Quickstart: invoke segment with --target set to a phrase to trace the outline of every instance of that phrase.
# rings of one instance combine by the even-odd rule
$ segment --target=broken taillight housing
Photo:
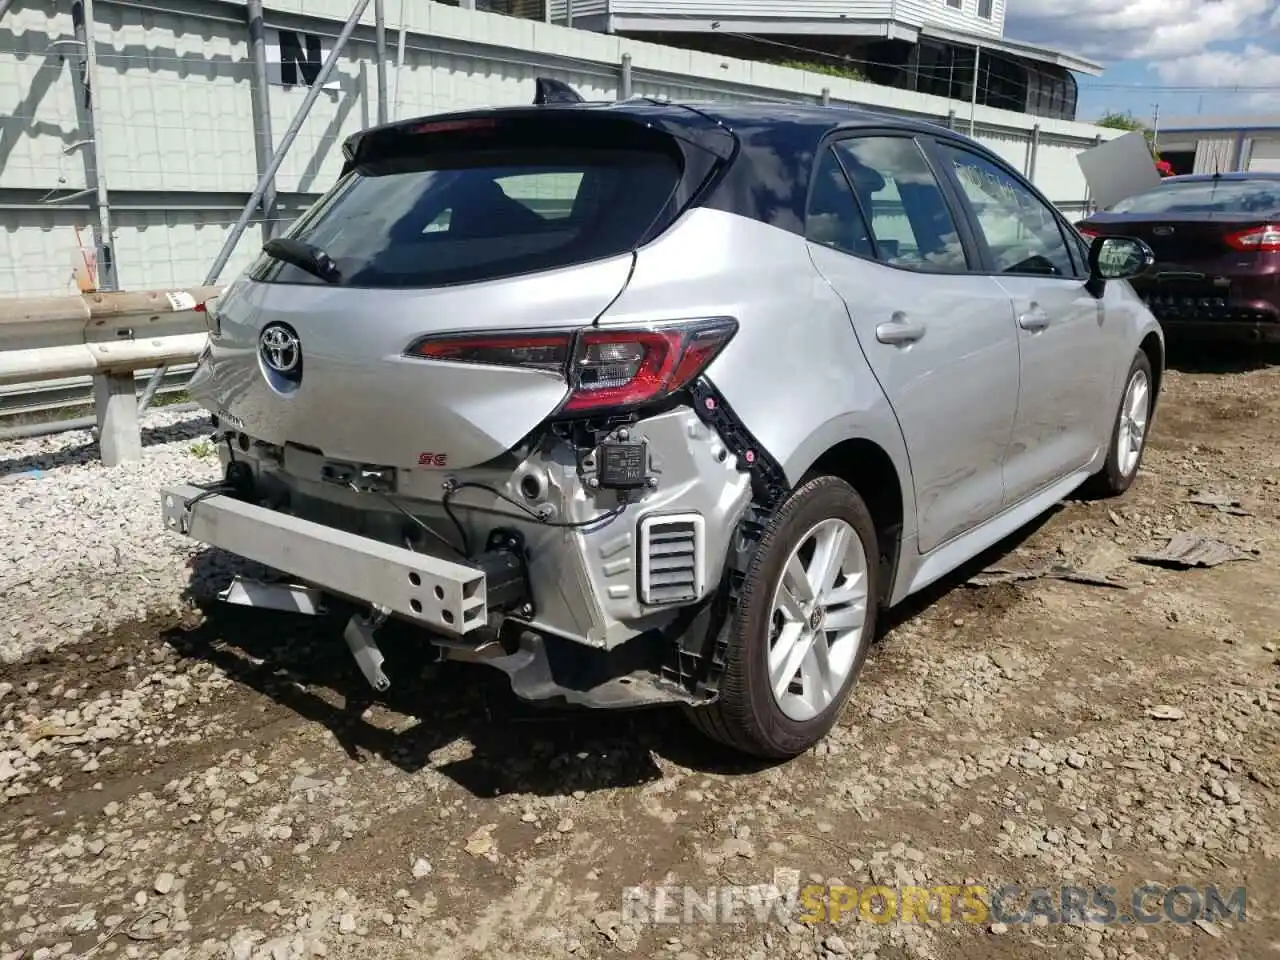
[[[636,327],[594,327],[581,330],[522,333],[505,332],[427,337],[414,343],[407,355],[434,360],[538,370],[563,376],[571,388],[558,413],[565,415],[580,415],[635,407],[658,401],[684,388],[708,366],[738,330],[733,318],[713,318]]]
[[[1280,224],[1266,224],[1248,228],[1228,235],[1224,238],[1226,243],[1235,250],[1250,252],[1280,252]]]
[[[210,336],[217,337],[221,335],[221,328],[218,310],[220,297],[215,295],[200,303],[195,306],[194,311],[204,313],[206,327]]]

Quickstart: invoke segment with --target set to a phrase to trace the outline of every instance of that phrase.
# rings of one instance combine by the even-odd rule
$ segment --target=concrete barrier
[[[199,309],[207,300],[221,292],[221,286],[202,286],[175,290],[102,292],[52,297],[0,299],[0,385],[36,383],[88,375],[93,377],[95,410],[102,460],[108,466],[142,458],[134,372],[140,370],[193,362],[207,343],[204,315]]]

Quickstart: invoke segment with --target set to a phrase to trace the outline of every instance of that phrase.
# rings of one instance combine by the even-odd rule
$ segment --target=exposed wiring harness
[[[454,482],[445,487],[441,503],[444,511],[458,533],[461,547],[457,546],[416,516],[394,498],[384,492],[363,490],[353,482],[347,485],[357,494],[374,493],[390,505],[418,527],[466,561],[473,557],[469,538],[466,529],[453,509],[452,499],[458,491],[468,488],[482,490],[517,508],[522,515],[544,526],[563,529],[583,529],[606,523],[620,515],[628,504],[621,504],[602,515],[585,521],[554,521],[490,485],[476,482]],[[515,516],[509,513],[500,515]]]
[[[469,559],[470,555],[466,548],[466,539],[463,535],[463,548],[458,547],[410,511],[388,494],[378,491],[363,491],[353,482],[347,485],[358,494],[373,492],[422,530],[464,559]]]
[[[607,523],[623,513],[628,504],[622,503],[598,517],[582,521],[555,521],[488,484],[470,481],[446,481],[441,502],[444,512],[458,533],[461,547],[454,544],[386,492],[361,488],[352,480],[346,484],[356,494],[375,494],[416,526],[464,560],[471,560],[473,555],[466,529],[453,509],[452,498],[461,490],[469,488],[484,491],[519,510],[522,517],[526,517],[544,526],[561,529],[586,529]],[[190,501],[188,507],[201,500],[216,495],[237,492],[234,484],[224,480],[211,485]],[[237,462],[230,435],[225,434],[230,464]],[[501,511],[498,515],[515,516]]]
[[[562,529],[585,529],[606,523],[616,518],[626,509],[627,504],[623,503],[602,515],[588,520],[580,521],[556,521],[544,516],[540,513],[499,490],[487,484],[467,481],[450,483],[446,486],[442,500],[443,508],[458,532],[463,544],[465,556],[470,557],[470,547],[465,528],[454,513],[451,502],[454,495],[461,490],[468,488],[482,490],[515,507],[525,516],[544,526]]]

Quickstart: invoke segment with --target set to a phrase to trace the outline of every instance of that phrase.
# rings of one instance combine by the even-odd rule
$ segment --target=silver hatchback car
[[[849,109],[770,104],[584,103],[551,96],[532,106],[457,112],[368,129],[347,140],[342,178],[207,309],[210,339],[190,389],[212,414],[226,476],[218,485],[165,488],[162,513],[168,529],[267,565],[275,579],[233,582],[224,599],[270,608],[315,612],[322,602],[357,605],[343,635],[375,689],[389,685],[375,633],[388,617],[415,624],[442,656],[504,669],[517,696],[599,707],[681,704],[701,731],[734,748],[763,757],[789,758],[817,743],[834,724],[866,657],[880,614],[1016,530],[1084,484],[1103,495],[1123,493],[1138,472],[1165,364],[1162,328],[1125,282],[1152,263],[1143,242],[1114,235],[1088,243],[1006,160],[943,126]]]

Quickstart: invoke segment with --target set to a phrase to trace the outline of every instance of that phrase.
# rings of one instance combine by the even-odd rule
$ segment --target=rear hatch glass
[[[665,227],[675,214],[683,157],[672,138],[631,122],[560,123],[522,119],[419,124],[375,133],[334,188],[294,224],[287,235],[328,256],[337,270],[321,274],[263,253],[250,274],[259,281],[369,288],[421,288],[486,281],[608,258],[633,250]]]
[[[1167,182],[1153,190],[1121,200],[1108,209],[1110,213],[1159,217],[1172,214],[1185,215],[1243,214],[1247,215],[1268,216],[1280,210],[1280,180],[1211,180]]]

